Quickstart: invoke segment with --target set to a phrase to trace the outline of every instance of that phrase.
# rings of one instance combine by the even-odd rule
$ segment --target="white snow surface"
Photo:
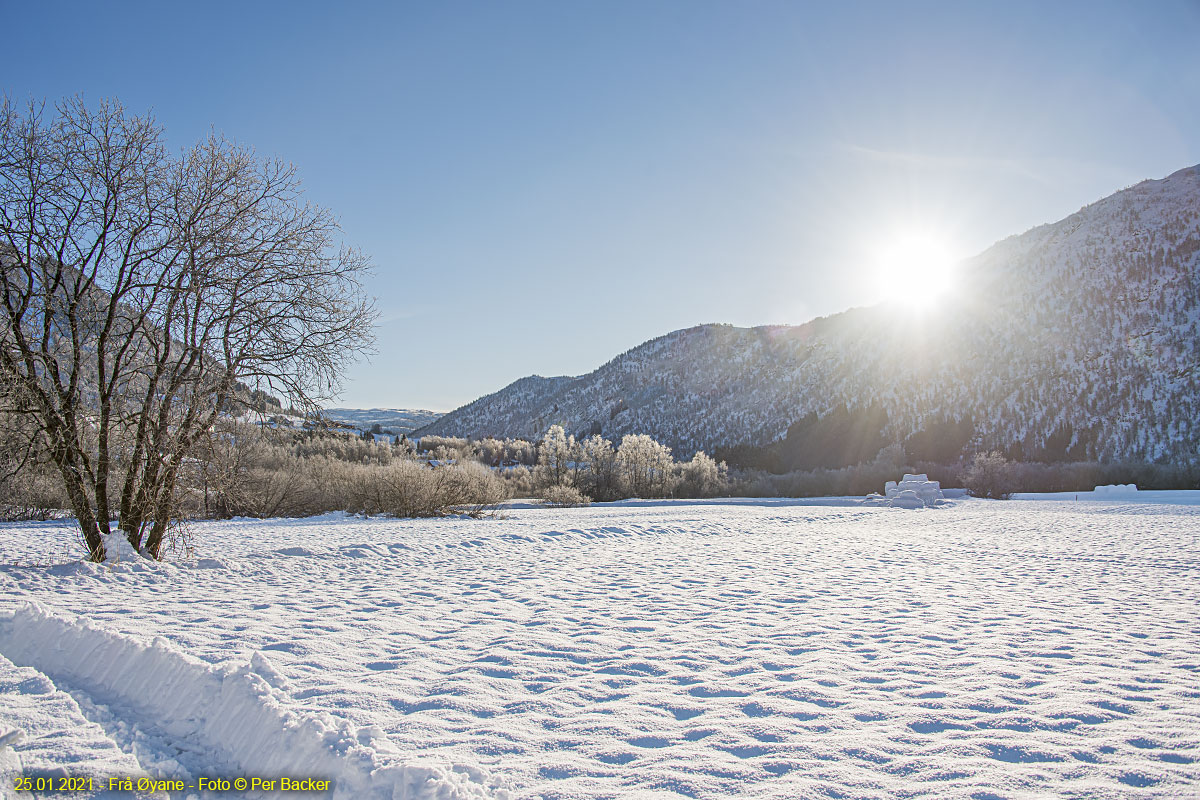
[[[1195,797],[1200,769],[1200,507],[1146,500],[1141,492],[1125,502],[963,501],[918,511],[780,501],[635,503],[575,509],[514,509],[500,519],[390,520],[333,515],[305,520],[240,520],[191,526],[195,557],[168,563],[40,564],[44,552],[61,552],[78,538],[66,522],[0,525],[0,737],[17,728],[24,736],[0,747],[0,768],[48,771],[188,776],[268,772],[329,775],[343,797],[679,798],[920,797]]]
[[[167,760],[160,757],[161,747],[150,753],[151,771],[161,777],[208,777],[214,772],[254,776],[327,777],[335,780],[334,798],[390,800],[396,798],[455,800],[490,795],[470,780],[472,770],[451,771],[386,763],[376,748],[383,731],[372,727],[359,729],[330,715],[300,715],[284,707],[278,688],[287,680],[257,651],[246,665],[211,666],[178,652],[160,637],[148,644],[55,615],[35,603],[25,603],[0,620],[0,649],[13,663],[33,667],[79,688],[84,697],[80,704],[118,730],[122,719],[141,720],[158,729],[165,741],[181,743]],[[98,700],[109,705],[91,708]]]

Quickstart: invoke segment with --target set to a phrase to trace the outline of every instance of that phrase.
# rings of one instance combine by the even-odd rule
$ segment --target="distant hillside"
[[[946,458],[995,447],[1021,458],[1195,462],[1200,449],[1200,169],[1192,166],[1161,180],[1146,181],[1086,207],[1065,219],[1004,240],[962,265],[960,297],[920,316],[882,306],[856,309],[801,325],[749,328],[713,324],[675,332],[644,343],[580,378],[526,378],[440,418],[420,432],[447,435],[540,437],[551,424],[560,423],[577,436],[595,432],[616,440],[626,433],[649,433],[687,457],[693,450],[773,443],[796,463],[851,463],[899,441],[915,456]]]
[[[421,427],[430,424],[442,416],[441,412],[424,410],[379,408],[365,409],[334,408],[325,410],[325,414],[332,420],[345,423],[361,430],[370,430],[376,423],[383,429],[391,430],[396,434],[408,434]]]

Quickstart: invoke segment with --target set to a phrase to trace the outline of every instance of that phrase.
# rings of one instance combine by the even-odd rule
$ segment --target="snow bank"
[[[1078,492],[1016,493],[1010,499],[1028,501],[1083,502],[1088,501],[1134,505],[1140,506],[1149,505],[1163,505],[1196,506],[1200,505],[1200,490],[1141,490],[1120,492],[1100,491],[1098,486],[1097,490]]]
[[[332,778],[334,798],[391,800],[461,800],[502,796],[484,786],[482,772],[468,767],[445,768],[399,764],[384,756],[390,747],[376,727],[359,729],[328,714],[300,715],[284,707],[288,695],[273,686],[286,684],[262,657],[242,666],[212,666],[179,652],[159,637],[149,644],[54,615],[35,603],[26,603],[0,618],[0,652],[12,661],[66,681],[100,701],[128,708],[169,735],[212,750],[213,758],[246,775]]]
[[[1136,494],[1138,491],[1136,484],[1130,483],[1131,484],[1098,485],[1093,488],[1096,495],[1117,495]]]
[[[6,783],[0,785],[0,797],[9,800],[29,800],[47,795],[15,790],[13,778],[19,775],[55,779],[67,777],[92,778],[103,785],[108,775],[144,776],[146,772],[135,757],[124,751],[103,728],[85,717],[74,697],[60,689],[42,673],[25,666],[18,666],[0,655],[0,775]],[[142,793],[136,794],[136,800],[167,800],[165,793]],[[135,800],[135,796],[131,793],[123,796],[125,800]]]
[[[7,727],[0,723],[0,774],[7,783],[14,776],[22,774],[21,761],[10,747],[21,741],[23,734],[21,730]],[[13,800],[27,800],[32,796],[26,792],[18,792],[10,785],[8,790]],[[4,793],[5,789],[0,789],[0,797],[8,798],[10,795]]]

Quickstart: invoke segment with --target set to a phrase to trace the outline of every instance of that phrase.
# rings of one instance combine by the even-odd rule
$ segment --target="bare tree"
[[[178,155],[167,152],[161,128],[150,118],[128,115],[117,102],[103,102],[91,110],[78,98],[59,103],[52,114],[36,103],[20,111],[6,99],[0,105],[0,291],[0,381],[14,386],[23,412],[38,420],[49,457],[60,473],[92,559],[105,558],[104,539],[116,524],[136,549],[156,558],[173,515],[181,466],[215,421],[235,405],[239,382],[265,388],[306,406],[329,396],[352,355],[370,344],[374,311],[359,282],[369,263],[359,252],[338,245],[339,228],[329,212],[304,202],[293,165],[258,159],[253,152],[214,135]]]
[[[620,499],[622,495],[621,469],[612,442],[596,433],[581,443],[582,459],[587,468],[580,476],[580,488],[588,496],[598,501],[608,501]]]

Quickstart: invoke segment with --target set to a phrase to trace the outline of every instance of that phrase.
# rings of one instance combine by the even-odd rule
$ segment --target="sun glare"
[[[955,253],[942,238],[925,233],[911,233],[898,237],[878,252],[878,278],[882,286],[885,301],[912,309],[924,309],[933,305],[946,294],[953,282],[957,260]]]

